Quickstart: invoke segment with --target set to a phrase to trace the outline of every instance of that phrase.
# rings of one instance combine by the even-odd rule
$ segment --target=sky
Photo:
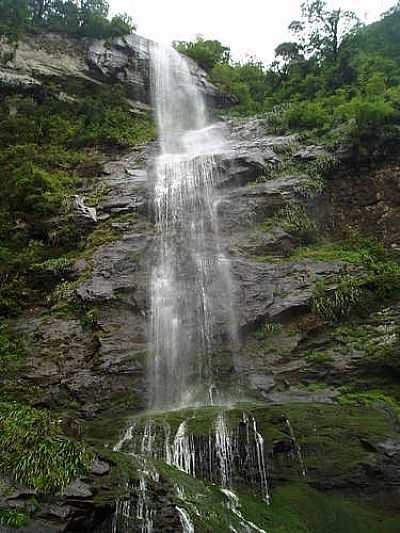
[[[235,60],[244,59],[248,56],[254,56],[267,64],[272,63],[275,46],[291,38],[287,28],[291,21],[299,18],[301,0],[109,0],[112,12],[125,12],[134,18],[139,34],[156,41],[169,44],[174,40],[192,40],[199,34],[208,39],[217,39],[231,48]],[[396,3],[396,0],[328,0],[329,7],[334,8],[341,7],[355,11],[361,20],[368,23],[378,19],[381,13],[387,10]]]

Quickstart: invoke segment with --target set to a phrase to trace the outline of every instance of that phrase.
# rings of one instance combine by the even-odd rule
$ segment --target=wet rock
[[[293,154],[293,158],[299,160],[308,162],[309,161],[313,161],[328,155],[326,151],[323,147],[315,145],[310,145],[299,150]]]
[[[287,439],[283,439],[276,441],[275,442],[274,440],[272,449],[274,455],[281,454],[286,454],[291,453],[294,447],[293,440],[289,438],[285,438]]]
[[[386,441],[382,442],[380,442],[375,445],[377,450],[381,453],[383,453],[389,457],[393,457],[398,456],[398,459],[400,459],[400,440],[388,439]]]
[[[61,533],[66,531],[66,523],[58,525],[45,520],[33,520],[27,526],[17,529],[21,533]],[[15,531],[15,529],[7,528],[2,528],[1,533],[11,533]]]
[[[98,457],[96,457],[91,466],[90,471],[93,474],[97,476],[102,476],[106,474],[110,471],[110,466],[107,462],[103,461]]]
[[[90,207],[86,205],[84,199],[79,195],[75,195],[73,199],[73,206],[74,208],[82,217],[87,218],[91,220],[96,223],[97,221],[97,217],[96,210],[94,207]]]
[[[233,264],[233,272],[234,278],[240,288],[240,323],[242,327],[246,327],[262,319],[275,319],[292,316],[309,309],[312,299],[313,288],[319,279],[332,277],[344,271],[347,267],[346,263],[338,261],[327,262],[306,260],[298,262],[291,262],[279,264],[263,263],[253,263],[243,260],[235,260]]]
[[[66,498],[77,499],[83,499],[92,497],[93,493],[89,485],[80,480],[76,480],[71,483],[64,489],[63,494]]]
[[[294,176],[286,176],[277,179],[258,184],[231,190],[219,198],[218,203],[218,213],[220,221],[220,226],[222,231],[231,234],[237,231],[242,231],[244,227],[252,227],[263,222],[289,203],[297,197],[297,191],[301,184],[304,183],[305,178]]]

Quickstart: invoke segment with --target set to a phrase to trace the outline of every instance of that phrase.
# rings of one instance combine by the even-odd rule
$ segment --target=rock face
[[[150,108],[150,50],[154,43],[136,34],[121,38],[114,38],[111,43],[102,40],[84,39],[76,39],[51,33],[43,33],[24,37],[15,52],[10,49],[8,54],[3,52],[3,64],[0,63],[0,83],[4,88],[28,92],[48,92],[45,81],[50,79],[62,85],[69,80],[79,80],[88,85],[119,82],[124,85],[134,108],[146,110]],[[206,73],[190,60],[191,71],[196,82],[210,104],[214,106],[222,107],[233,102],[232,98],[222,93],[208,81]],[[65,97],[61,89],[58,94],[59,98]]]
[[[393,248],[399,246],[398,168],[373,171],[370,175],[352,179],[344,192],[349,175],[342,169],[327,181],[324,193],[317,192],[304,167],[294,173],[293,161],[307,165],[327,155],[321,147],[303,145],[295,136],[273,136],[261,120],[231,121],[224,125],[231,140],[226,152],[216,156],[220,171],[216,184],[220,236],[231,260],[241,344],[232,356],[221,343],[214,356],[216,378],[235,399],[237,394],[237,375],[246,397],[267,402],[274,407],[259,416],[270,425],[262,430],[273,467],[272,478],[274,485],[299,479],[299,466],[292,461],[298,450],[294,437],[286,427],[286,419],[292,415],[309,470],[307,483],[321,490],[345,491],[375,499],[381,497],[387,486],[392,500],[398,492],[399,442],[397,419],[383,397],[371,411],[375,425],[369,428],[361,406],[354,411],[335,402],[343,393],[342,387],[358,381],[367,392],[362,399],[370,407],[373,397],[368,395],[368,367],[372,357],[385,353],[373,372],[382,372],[390,388],[399,366],[388,355],[399,353],[398,323],[400,312],[395,302],[384,309],[371,309],[344,329],[321,320],[312,309],[315,289],[323,283],[334,291],[341,275],[351,278],[360,268],[340,259],[296,258],[291,252],[313,242],[314,234],[333,240],[353,227],[384,241]],[[84,225],[89,234],[86,247],[75,262],[57,303],[33,310],[15,324],[15,329],[24,339],[27,356],[25,366],[18,375],[18,383],[34,403],[77,412],[90,442],[114,445],[121,425],[117,418],[143,410],[147,404],[148,275],[153,257],[152,162],[157,143],[137,148],[102,165],[94,181],[87,180],[77,192],[76,225]],[[115,41],[110,51],[103,43],[88,44],[87,50],[77,51],[74,47],[37,53],[38,42],[25,43],[17,53],[18,76],[34,76],[38,84],[44,75],[79,75],[98,81],[117,78],[131,86],[133,98],[146,102],[147,42],[137,37]],[[93,509],[93,496],[103,489],[85,479],[67,488],[62,501],[48,501],[34,531],[40,531],[40,520],[61,524],[58,530],[86,531],[102,521],[97,512],[112,513],[112,504]],[[176,531],[178,517],[171,510],[171,486],[162,481],[150,485],[165,511],[164,531]],[[109,476],[115,465],[99,459],[93,467],[92,476]],[[94,218],[84,208],[95,191],[99,191]],[[200,74],[198,79],[211,98],[219,99]],[[63,67],[58,74],[54,57],[57,52]],[[347,457],[338,453],[345,440]],[[86,519],[78,509],[89,510]],[[343,426],[334,424],[343,416]],[[66,52],[69,60],[61,61]],[[396,501],[392,508],[399,511]]]
[[[38,403],[55,403],[63,406],[79,401],[81,417],[91,418],[99,412],[127,404],[131,410],[142,410],[147,404],[146,372],[148,312],[147,278],[151,263],[154,231],[151,203],[151,162],[158,145],[154,143],[144,147],[139,147],[123,157],[105,164],[95,183],[103,192],[96,209],[96,220],[89,220],[94,232],[107,237],[100,244],[89,249],[74,265],[75,276],[65,296],[82,314],[71,313],[71,305],[60,314],[56,306],[54,315],[24,319],[15,328],[26,337],[29,365],[21,380],[38,386]],[[333,202],[331,192],[310,200],[304,192],[307,185],[307,175],[282,175],[268,179],[268,171],[284,163],[292,152],[295,160],[301,151],[308,151],[293,136],[279,137],[269,135],[259,122],[230,121],[226,124],[231,141],[226,152],[217,156],[221,170],[217,181],[220,233],[225,248],[230,255],[235,286],[235,299],[243,342],[242,347],[230,363],[226,358],[223,343],[215,357],[216,373],[228,381],[239,372],[251,394],[262,396],[282,394],[281,385],[293,381],[295,398],[299,396],[294,376],[304,371],[304,359],[298,360],[276,366],[276,349],[286,354],[298,351],[317,322],[310,316],[310,325],[298,326],[310,315],[315,287],[323,281],[334,286],[339,275],[357,273],[355,266],[342,261],[291,260],[287,255],[300,244],[298,231],[287,225],[288,206],[309,210],[312,215],[322,204],[321,216],[313,224],[324,224],[326,204]],[[255,343],[252,333],[264,323],[291,323],[294,333],[278,335],[267,352]],[[78,193],[82,204],[92,191],[91,181]],[[303,223],[310,223],[302,210],[294,214]],[[322,151],[312,146],[313,155]]]

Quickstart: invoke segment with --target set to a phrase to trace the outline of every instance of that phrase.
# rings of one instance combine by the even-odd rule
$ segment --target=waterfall
[[[152,407],[160,408],[185,406],[197,403],[210,403],[214,386],[212,359],[216,337],[233,340],[235,327],[232,287],[229,263],[223,252],[218,233],[215,184],[217,177],[217,156],[224,148],[225,142],[221,127],[210,125],[203,96],[193,80],[187,60],[173,49],[155,44],[152,49],[152,93],[160,140],[160,153],[154,164],[154,206],[157,232],[156,253],[152,268],[150,287],[151,311],[150,349],[152,357],[149,372]]]
[[[151,51],[151,75],[153,99],[159,133],[160,149],[152,167],[154,211],[157,232],[151,266],[150,287],[151,312],[149,381],[152,410],[129,427],[113,449],[131,455],[137,463],[138,478],[127,484],[127,495],[117,501],[113,533],[128,533],[133,530],[148,533],[156,530],[160,503],[152,487],[160,480],[155,464],[161,462],[190,476],[216,486],[226,511],[229,531],[265,533],[243,515],[239,498],[234,491],[245,481],[267,504],[271,501],[263,439],[253,416],[244,412],[233,420],[213,372],[213,356],[222,340],[224,348],[237,346],[237,332],[230,263],[224,254],[218,228],[217,207],[218,157],[227,149],[222,126],[209,124],[206,105],[199,89],[194,83],[187,60],[172,49],[154,44]],[[197,518],[207,519],[207,511],[202,510],[176,479],[173,483],[176,499],[174,509],[184,533],[194,533]],[[196,432],[192,428],[205,405],[206,425]],[[198,406],[191,414],[186,409],[180,417],[179,408]],[[223,405],[210,408],[216,401]]]

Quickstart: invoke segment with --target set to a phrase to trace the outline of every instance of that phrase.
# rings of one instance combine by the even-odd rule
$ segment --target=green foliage
[[[276,335],[282,330],[282,326],[280,324],[272,322],[265,322],[263,325],[258,328],[255,332],[255,337],[259,340],[264,340],[272,336]]]
[[[0,508],[0,526],[3,526],[11,528],[20,528],[25,526],[29,524],[30,519],[28,515],[16,509],[10,508]]]
[[[287,123],[289,128],[294,129],[306,129],[310,130],[317,129],[322,129],[330,121],[328,110],[324,108],[322,102],[305,101],[307,102],[300,102],[289,107],[286,114]]]
[[[313,311],[320,315],[324,320],[333,321],[339,320],[349,315],[357,305],[360,305],[363,297],[363,292],[360,286],[360,280],[351,276],[345,275],[338,279],[337,285],[333,288],[329,288],[323,283],[317,285],[314,292],[313,303]]]
[[[51,290],[53,284],[69,274],[70,268],[68,253],[79,245],[84,236],[81,229],[69,225],[71,197],[75,191],[82,167],[96,164],[95,152],[104,145],[117,149],[149,141],[155,137],[154,124],[148,115],[132,113],[121,86],[116,86],[111,90],[99,87],[87,95],[79,85],[70,89],[76,101],[61,101],[50,95],[43,99],[36,100],[30,97],[5,97],[0,103],[0,185],[2,192],[0,199],[0,315],[17,313],[21,305],[34,295],[33,288],[41,284]],[[55,228],[45,223],[45,218],[63,216],[63,225]],[[52,92],[63,88],[53,87]]]
[[[301,7],[302,17],[300,21],[294,21],[290,24],[289,28],[292,33],[297,36],[299,42],[298,47],[305,54],[315,60],[320,61],[324,59],[329,62],[336,62],[338,58],[340,43],[351,31],[354,26],[358,24],[358,20],[354,12],[346,11],[341,8],[329,11],[326,0],[307,0],[302,3]]]
[[[311,242],[316,238],[317,228],[315,222],[310,217],[305,207],[300,204],[289,204],[281,209],[275,219],[275,224],[280,225],[286,230],[295,234],[304,242]]]
[[[378,22],[365,27],[359,23],[352,12],[340,9],[328,10],[326,0],[308,0],[302,4],[301,18],[289,26],[296,40],[280,44],[276,49],[276,59],[269,68],[254,58],[235,63],[231,61],[229,51],[219,58],[217,53],[208,65],[211,80],[224,91],[237,97],[240,103],[231,109],[230,113],[239,115],[262,114],[267,120],[272,131],[280,134],[292,130],[305,132],[319,143],[336,144],[347,144],[352,150],[353,160],[372,160],[397,154],[400,138],[400,48],[398,36],[400,32],[400,13],[398,9],[391,10]],[[190,55],[190,50],[201,50],[205,40],[186,44],[180,50]],[[192,54],[193,58],[199,62],[201,54]],[[220,43],[221,49],[227,49]]]
[[[42,493],[50,493],[62,490],[73,480],[85,474],[91,459],[91,454],[79,443],[64,436],[61,430],[59,421],[52,417],[48,411],[35,409],[29,406],[13,403],[0,403],[0,471],[4,474],[9,475],[17,482],[37,490]]]
[[[322,245],[297,249],[291,257],[302,258],[311,258],[315,260],[341,260],[358,265],[364,270],[360,273],[350,274],[345,271],[337,277],[333,285],[329,282],[322,282],[317,285],[314,293],[313,310],[325,320],[332,321],[337,321],[347,316],[355,310],[362,311],[367,306],[379,303],[400,294],[400,264],[387,253],[380,244],[363,239],[354,237],[348,241],[336,243],[329,243]]]
[[[21,36],[28,16],[28,6],[26,0],[0,0],[0,36],[4,36],[9,42],[17,42]]]
[[[323,366],[330,363],[332,360],[332,356],[324,352],[307,352],[303,355],[305,355],[305,359],[308,364],[318,366]]]
[[[216,40],[206,40],[199,35],[196,40],[192,42],[182,41],[175,41],[173,44],[177,51],[189,57],[198,63],[202,68],[208,72],[217,64],[227,64],[230,59],[230,49],[218,41]]]
[[[19,339],[14,336],[11,332],[8,325],[4,322],[0,322],[0,371],[3,375],[18,368],[24,353],[22,345]]]
[[[125,14],[119,14],[109,20],[109,3],[105,0],[82,0],[78,2],[71,0],[0,0],[0,35],[4,36],[10,41],[17,42],[24,30],[32,28],[42,28],[48,30],[96,38],[106,38],[123,36],[130,33],[136,29],[135,25],[130,17]]]
[[[90,248],[94,248],[113,241],[118,239],[120,237],[120,233],[107,223],[100,226],[88,236],[88,244]]]

